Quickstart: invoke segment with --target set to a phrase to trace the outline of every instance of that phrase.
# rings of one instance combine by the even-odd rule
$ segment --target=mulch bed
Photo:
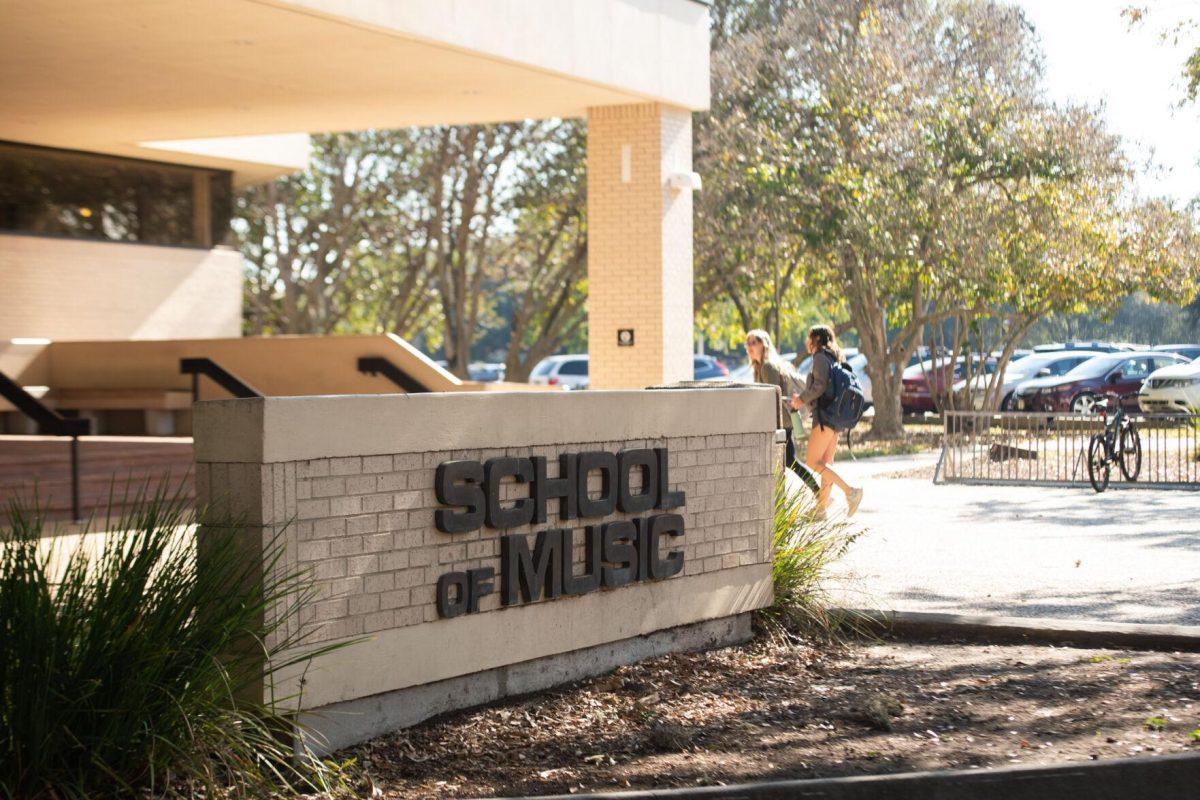
[[[336,754],[339,760],[354,759],[357,788],[364,797],[442,798],[549,794],[635,788],[687,787],[759,780],[826,777],[936,769],[1027,765],[1200,751],[1200,654],[1133,652],[1046,646],[864,641],[837,647],[787,644],[762,637],[746,645],[709,652],[670,655],[619,669],[603,677],[479,709],[449,715]]]

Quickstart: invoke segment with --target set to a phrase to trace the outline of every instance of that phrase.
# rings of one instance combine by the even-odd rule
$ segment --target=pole
[[[72,515],[74,522],[80,522],[81,518],[79,485],[79,477],[78,436],[72,436],[70,443]]]

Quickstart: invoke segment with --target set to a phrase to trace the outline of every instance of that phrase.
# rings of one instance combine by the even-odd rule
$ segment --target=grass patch
[[[108,533],[99,549],[86,549],[82,542],[66,553],[60,540],[43,538],[45,523],[39,512],[13,505],[0,525],[0,797],[65,800],[141,796],[261,797],[284,788],[326,791],[331,770],[313,760],[297,760],[292,750],[292,723],[281,698],[269,699],[272,675],[333,648],[305,649],[294,616],[312,594],[307,574],[281,570],[282,547],[270,541],[260,554],[257,538],[250,553],[238,527],[200,533],[201,559],[196,554],[195,514],[179,493],[169,496],[162,489],[153,496],[138,495],[121,504],[130,509],[104,527]]]
[[[930,451],[932,447],[908,441],[868,441],[844,450],[848,459],[861,460],[888,456],[907,455]]]

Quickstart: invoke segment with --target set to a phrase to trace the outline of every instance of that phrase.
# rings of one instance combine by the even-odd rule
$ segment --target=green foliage
[[[290,737],[293,725],[278,701],[261,701],[260,681],[332,648],[304,649],[293,618],[310,593],[306,575],[280,572],[281,547],[271,543],[263,559],[246,557],[235,530],[203,532],[204,559],[197,563],[194,518],[179,494],[130,497],[129,511],[105,527],[106,533],[80,537],[73,548],[53,537],[39,513],[13,505],[0,529],[0,796],[53,799],[128,797],[145,791],[155,795],[262,796],[280,786],[324,788],[324,766],[294,760]]]
[[[1200,743],[1200,728],[1197,728],[1188,734],[1189,741],[1193,743]]]
[[[579,339],[584,320],[586,257],[586,138],[584,126],[573,120],[502,123],[315,135],[308,169],[265,185],[248,188],[237,199],[233,229],[246,262],[245,331],[257,334],[395,333],[444,351],[452,369],[464,376],[470,359],[508,354],[509,372],[519,379],[526,364]]]
[[[1105,340],[1147,344],[1188,342],[1200,335],[1200,319],[1194,319],[1187,309],[1176,304],[1154,300],[1143,292],[1121,298],[1116,308],[1107,313],[1093,311],[1077,314],[1059,314],[1050,316],[1034,324],[1026,335],[1024,345],[1030,346],[1047,342],[1074,340]]]
[[[916,442],[900,440],[877,443],[868,442],[864,445],[857,445],[847,450],[846,457],[857,460],[902,455],[907,455],[930,451],[934,448],[932,444],[923,445]]]
[[[820,514],[813,494],[803,487],[789,489],[785,476],[781,475],[776,483],[774,502],[773,537],[773,564],[774,604],[762,614],[769,626],[778,630],[789,629],[825,635],[833,633],[843,621],[831,613],[827,584],[831,565],[842,557],[860,532],[843,519],[835,519]]]
[[[1143,724],[1148,730],[1157,731],[1161,731],[1165,729],[1169,723],[1167,719],[1161,716],[1153,716],[1146,719]]]
[[[1043,90],[1043,66],[1036,35],[1018,7],[989,0],[948,3],[908,0],[885,3],[815,0],[793,3],[723,2],[714,39],[712,113],[697,123],[697,160],[707,180],[697,208],[697,296],[724,298],[717,324],[738,317],[778,333],[797,293],[820,300],[825,319],[852,326],[869,361],[877,411],[872,428],[881,435],[901,435],[899,373],[921,343],[990,350],[1014,346],[1033,323],[1053,313],[1112,312],[1122,296],[1141,290],[1158,299],[1185,303],[1196,292],[1198,244],[1194,214],[1132,195],[1132,167],[1096,109],[1051,103]],[[953,331],[953,341],[929,342],[933,331]]]

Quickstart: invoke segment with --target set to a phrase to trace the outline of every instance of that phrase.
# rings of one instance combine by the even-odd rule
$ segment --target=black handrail
[[[85,418],[67,418],[47,406],[2,372],[0,372],[0,394],[17,408],[23,414],[38,425],[39,432],[44,435],[67,436],[71,437],[69,448],[71,472],[71,489],[72,519],[77,522],[81,520],[79,488],[79,463],[78,436],[90,434],[91,429],[91,421]]]
[[[415,379],[384,357],[359,357],[357,365],[358,370],[362,373],[372,375],[378,374],[384,376],[394,384],[408,393],[426,393],[431,391],[428,387]]]
[[[74,436],[90,434],[90,421],[86,419],[64,417],[48,407],[5,374],[0,371],[0,395],[9,401],[23,414],[38,424],[40,432],[45,435],[53,435]]]
[[[181,374],[188,374],[192,376],[192,397],[194,402],[199,399],[199,377],[204,374],[237,398],[260,398],[264,395],[211,359],[207,358],[184,358],[179,361]]]

